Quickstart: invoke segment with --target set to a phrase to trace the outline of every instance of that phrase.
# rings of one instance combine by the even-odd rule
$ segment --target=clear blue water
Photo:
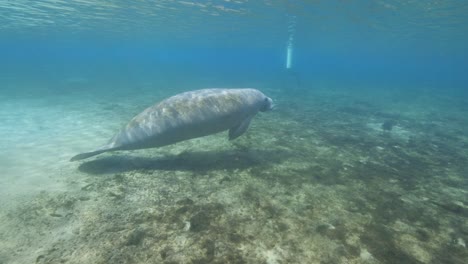
[[[214,0],[208,1],[132,0],[0,0],[0,195],[0,263],[301,263],[464,263],[468,256],[467,196],[468,122],[468,2],[449,0],[355,0],[302,0]],[[255,117],[247,134],[232,142],[227,141],[224,134],[195,140],[156,150],[112,153],[81,163],[68,162],[71,156],[100,146],[132,117],[154,103],[179,92],[212,87],[255,87],[274,99],[276,110]],[[286,69],[288,43],[292,48],[292,68]]]
[[[268,72],[277,75],[284,69],[289,27],[294,16],[294,69],[305,78],[333,80],[381,81],[399,83],[410,81],[447,87],[463,87],[466,82],[467,54],[466,48],[468,41],[464,32],[468,32],[467,4],[456,1],[329,1],[105,1],[1,1],[1,75],[5,78],[26,73],[41,76],[43,71],[68,73],[75,71],[126,71],[130,74],[144,74],[172,64],[182,70],[193,67],[206,69],[211,75],[222,74],[227,71],[232,75],[259,72]]]

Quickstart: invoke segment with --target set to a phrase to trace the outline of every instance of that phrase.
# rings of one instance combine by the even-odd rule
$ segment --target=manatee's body
[[[229,129],[229,139],[233,139],[243,134],[247,129],[252,118],[260,111],[266,111],[272,109],[272,100],[256,89],[204,89],[179,94],[169,98],[145,110],[136,116],[105,145],[94,151],[79,154],[71,158],[71,161],[84,159],[105,152],[117,150],[125,150],[149,148],[164,146],[185,140],[221,132]]]

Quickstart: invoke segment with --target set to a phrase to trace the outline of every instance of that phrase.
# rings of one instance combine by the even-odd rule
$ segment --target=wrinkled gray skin
[[[91,152],[82,153],[72,157],[70,161],[82,160],[108,151],[140,149],[159,147],[228,130],[230,140],[237,138],[247,130],[251,120],[259,111],[264,112],[272,109],[273,105],[271,99],[257,89],[206,89],[187,92],[173,96],[145,110],[136,116],[105,145]]]

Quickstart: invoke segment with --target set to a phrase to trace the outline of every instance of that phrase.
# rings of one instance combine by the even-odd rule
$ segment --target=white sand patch
[[[284,256],[286,253],[280,246],[276,245],[272,248],[270,249],[266,249],[264,245],[261,245],[257,250],[259,254],[265,258],[267,264],[274,264],[283,263]]]
[[[425,248],[423,244],[414,237],[407,234],[404,234],[399,237],[399,240],[401,249],[422,263],[430,263],[432,259],[430,252]]]
[[[80,152],[91,150],[105,143],[118,129],[122,125],[121,117],[110,111],[103,110],[99,101],[85,97],[80,100],[70,97],[48,95],[40,98],[9,98],[0,103],[0,119],[3,123],[0,127],[0,166],[1,175],[0,180],[0,198],[3,202],[23,195],[32,195],[42,190],[52,191],[64,189],[63,179],[80,173],[77,169],[78,164],[69,162],[70,157]]]
[[[396,125],[392,127],[393,128],[389,131],[382,129],[382,123],[374,122],[369,122],[371,123],[367,123],[367,127],[372,130],[378,132],[383,133],[387,133],[391,136],[395,138],[397,138],[403,141],[408,141],[413,134],[412,132],[408,130],[401,126]]]

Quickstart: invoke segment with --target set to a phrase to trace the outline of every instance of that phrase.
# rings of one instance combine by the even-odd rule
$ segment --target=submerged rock
[[[392,120],[388,120],[386,121],[382,124],[381,128],[386,131],[391,131],[396,124],[396,122]]]

